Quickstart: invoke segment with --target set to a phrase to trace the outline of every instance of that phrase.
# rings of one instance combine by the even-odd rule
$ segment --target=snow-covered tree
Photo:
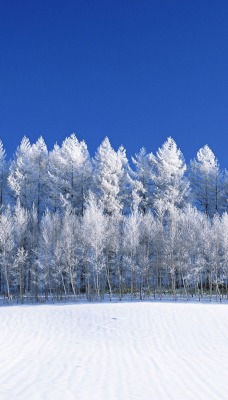
[[[39,289],[38,285],[39,281],[39,247],[40,233],[38,215],[36,207],[33,204],[32,208],[29,213],[29,222],[27,232],[27,244],[26,249],[28,254],[27,259],[27,267],[28,271],[27,275],[26,290],[35,296],[36,300],[38,300],[38,293]]]
[[[133,199],[132,198],[132,192],[134,189],[134,183],[133,172],[129,164],[128,158],[127,158],[125,149],[122,145],[118,148],[117,153],[118,159],[119,159],[122,165],[122,171],[120,175],[119,185],[120,187],[120,193],[121,205],[122,213],[124,214],[128,214],[131,208]]]
[[[37,209],[39,220],[44,212],[46,207],[46,202],[48,198],[48,194],[47,190],[48,186],[48,152],[47,147],[42,136],[31,146],[30,157],[30,180],[32,188],[32,193],[31,201]]]
[[[131,170],[123,146],[115,152],[107,138],[102,142],[92,163],[86,145],[71,134],[59,148],[57,144],[49,155],[43,138],[31,145],[27,138],[23,139],[10,166],[8,182],[15,199],[8,206],[4,180],[7,173],[5,166],[5,152],[0,141],[0,196],[2,205],[0,215],[0,293],[10,299],[15,295],[21,302],[30,297],[37,300],[50,298],[55,299],[82,296],[85,292],[88,299],[102,298],[106,292],[111,298],[118,293],[120,301],[127,292],[141,299],[152,296],[162,298],[164,292],[175,295],[197,296],[199,300],[206,294],[211,298],[214,294],[221,300],[228,291],[228,219],[226,209],[228,186],[227,172],[220,172],[217,160],[208,146],[204,146],[191,163],[190,173],[192,192],[189,196],[189,184],[185,176],[186,167],[182,154],[170,137],[155,154],[147,154],[143,148],[133,160],[135,171]],[[189,204],[194,195],[194,205]]]
[[[170,136],[165,143],[158,150],[154,156],[151,152],[149,158],[153,170],[151,175],[154,186],[154,208],[157,209],[157,202],[162,201],[167,209],[174,207],[183,207],[187,199],[189,190],[189,184],[185,176],[186,166],[183,155],[173,139]]]
[[[213,216],[215,213],[220,211],[222,196],[223,198],[223,192],[222,177],[219,169],[219,165],[217,160],[214,154],[207,144],[198,151],[195,159],[191,161],[190,166],[189,178],[191,183],[191,188],[193,196],[194,203],[200,211],[204,212],[209,216]]]
[[[100,198],[103,204],[105,212],[109,215],[119,214],[123,209],[123,205],[121,189],[123,186],[124,169],[123,166],[123,151],[122,149],[117,152],[112,148],[108,138],[106,137],[101,144],[98,149],[95,156],[94,163],[94,179],[95,191],[96,195]]]
[[[48,298],[48,296],[53,294],[51,289],[54,289],[53,275],[54,263],[54,248],[56,243],[55,238],[55,230],[53,224],[53,216],[47,209],[42,218],[40,226],[39,254],[38,259],[39,257],[39,285],[45,293],[45,297]]]
[[[28,208],[31,204],[31,181],[30,177],[31,173],[31,164],[30,159],[31,145],[29,140],[26,136],[22,140],[20,145],[17,150],[14,158],[12,163],[11,163],[9,176],[8,179],[9,186],[13,193],[16,199],[19,199],[22,206]]]
[[[159,225],[157,220],[151,212],[147,212],[149,213],[142,214],[140,226],[140,237],[139,260],[139,291],[141,300],[145,295],[149,296],[153,289],[154,295],[156,290],[159,285],[159,274],[160,272],[156,260],[157,254],[157,250],[161,250],[162,245],[162,241],[159,237]],[[159,238],[159,249],[157,249],[157,242]]]
[[[135,157],[132,157],[133,164],[135,165],[134,179],[133,186],[133,201],[136,200],[136,196],[138,199],[138,205],[140,210],[144,213],[147,211],[152,209],[152,195],[153,191],[152,174],[152,167],[149,156],[146,152],[146,148],[142,148],[138,154],[135,154]]]
[[[13,250],[15,245],[14,238],[14,227],[12,213],[9,207],[0,215],[0,258],[1,276],[3,277],[4,281],[2,285],[2,289],[9,299],[11,298],[11,281],[13,270],[12,272],[13,258]]]
[[[140,271],[139,266],[139,257],[140,235],[140,227],[142,216],[141,212],[135,211],[129,216],[125,218],[124,225],[123,243],[124,253],[124,263],[126,271],[126,278],[130,287],[130,292],[132,297],[137,292],[138,286],[138,279]]]
[[[62,182],[61,175],[62,171],[61,164],[61,149],[59,145],[55,143],[53,150],[49,153],[48,180],[48,193],[49,197],[48,202],[48,206],[55,212],[56,210],[61,208],[62,204],[61,199],[62,189]]]
[[[227,293],[228,287],[228,215],[225,211],[221,217],[221,228],[220,235],[221,255],[221,267],[222,271],[221,282],[223,290]]]
[[[37,210],[39,218],[44,210],[47,197],[47,188],[46,190],[48,175],[47,176],[48,166],[48,153],[46,145],[42,137],[40,137],[32,146],[26,137],[24,137],[16,152],[14,159],[11,165],[8,180],[9,185],[14,194],[15,198],[20,200],[20,203],[23,207],[31,209],[33,204],[34,204]]]
[[[91,184],[92,174],[92,168],[89,154],[86,143],[83,141],[79,142],[74,133],[72,135],[64,140],[61,147],[56,144],[50,155],[49,173],[50,181],[50,195],[54,209],[59,208],[61,204],[68,204],[75,210],[77,214],[83,215],[85,202],[86,197]]]
[[[4,149],[2,141],[0,139],[0,209],[3,204],[4,200],[4,196],[7,190],[7,177],[6,179],[7,174],[6,161],[6,156],[5,149]]]
[[[83,231],[83,242],[86,247],[87,251],[87,269],[86,273],[87,277],[87,295],[90,299],[92,294],[91,291],[93,288],[97,298],[101,298],[103,292],[105,265],[105,256],[106,234],[108,226],[108,219],[104,212],[103,205],[99,203],[96,199],[93,194],[90,194],[89,199],[88,197],[85,213],[83,219],[83,223],[82,227]]]
[[[20,300],[23,301],[23,297],[25,293],[26,289],[26,283],[28,280],[28,269],[26,264],[28,252],[27,254],[27,235],[29,219],[29,215],[28,211],[21,206],[19,200],[18,200],[14,209],[13,219],[14,225],[15,250],[16,254],[14,265],[15,271],[15,281]]]
[[[214,287],[215,292],[217,296],[221,297],[220,288],[221,283],[223,282],[222,263],[222,253],[221,238],[222,234],[221,229],[222,226],[220,217],[217,213],[213,218],[212,225],[212,230],[211,234],[212,238],[211,245],[211,253],[212,275],[212,283]]]
[[[79,270],[79,266],[80,258],[78,257],[81,235],[80,218],[71,210],[67,208],[63,216],[62,225],[61,241],[62,257],[61,259],[64,266],[63,276],[64,278],[64,283],[67,289],[68,293],[73,293],[74,297],[75,296],[80,293],[80,288],[77,283],[80,278]]]

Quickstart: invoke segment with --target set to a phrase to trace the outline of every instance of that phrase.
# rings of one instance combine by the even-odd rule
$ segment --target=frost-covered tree
[[[53,149],[49,154],[49,164],[48,173],[49,177],[48,182],[48,193],[49,197],[48,202],[48,206],[55,212],[56,210],[61,208],[62,204],[61,200],[62,190],[62,182],[61,175],[62,171],[61,164],[62,166],[61,153],[61,149],[59,145],[55,144]]]
[[[32,189],[32,195],[31,200],[37,209],[39,219],[44,212],[46,207],[46,203],[48,198],[48,152],[47,147],[42,136],[31,146],[30,157],[30,177]]]
[[[104,214],[104,209],[102,204],[97,201],[93,194],[90,195],[87,201],[87,205],[84,216],[83,221],[82,229],[83,233],[83,242],[86,247],[87,253],[87,269],[86,273],[87,287],[87,297],[90,299],[94,291],[97,298],[100,299],[103,294],[104,289],[105,265],[105,256],[106,234],[108,226],[108,220],[107,215]]]
[[[221,255],[221,268],[222,270],[221,275],[221,279],[222,293],[223,295],[223,290],[226,294],[228,290],[228,215],[225,211],[221,217],[221,226],[220,235]]]
[[[157,150],[156,155],[150,154],[149,159],[152,165],[153,170],[151,175],[154,186],[154,208],[157,209],[157,203],[161,201],[163,202],[167,209],[174,207],[183,207],[187,199],[189,190],[189,184],[185,176],[186,166],[183,155],[173,139],[169,137],[165,143]]]
[[[208,216],[212,217],[215,213],[221,210],[223,194],[223,189],[222,178],[218,162],[214,154],[207,144],[198,151],[195,159],[191,161],[190,166],[189,178],[191,183],[191,189],[192,191],[194,204],[196,205],[199,210],[205,212]]]
[[[139,257],[140,235],[140,227],[142,215],[139,211],[134,211],[131,215],[125,218],[124,225],[123,243],[124,251],[124,264],[126,272],[126,279],[130,288],[131,297],[135,292],[137,292],[138,286],[138,277],[140,272],[139,267]]]
[[[48,295],[52,295],[52,290],[55,287],[53,279],[54,259],[54,248],[56,244],[55,237],[55,231],[53,221],[53,215],[47,209],[42,218],[40,226],[39,254],[38,256],[39,262],[39,285],[42,289],[45,295],[46,299],[48,299]]]
[[[12,287],[11,282],[13,270],[12,271],[13,259],[13,252],[15,244],[14,237],[14,227],[12,213],[9,207],[0,215],[0,258],[1,278],[3,278],[2,286],[2,290],[7,296],[9,300],[11,297],[11,291]]]
[[[33,203],[32,209],[29,210],[29,220],[27,232],[27,244],[26,249],[28,254],[27,259],[27,271],[28,269],[26,287],[27,292],[32,293],[38,301],[38,293],[39,289],[38,285],[39,281],[39,247],[40,233],[38,215],[36,208]]]
[[[184,293],[188,296],[191,291],[201,298],[203,293],[204,269],[204,261],[202,249],[203,241],[202,235],[205,217],[194,206],[193,208],[189,203],[179,215],[179,229],[176,242],[177,253],[176,262],[179,277],[180,287],[184,287]]]
[[[4,200],[4,197],[7,191],[7,176],[6,157],[6,153],[1,140],[0,141],[0,209],[3,204]]]
[[[11,165],[8,180],[9,185],[16,199],[18,199],[23,207],[32,209],[33,203],[37,209],[38,215],[40,217],[45,207],[45,203],[48,196],[47,193],[47,181],[48,177],[47,173],[48,169],[48,153],[46,145],[42,137],[39,138],[35,144],[31,145],[28,139],[24,137],[16,152],[14,159]]]
[[[168,216],[166,219],[166,223],[164,227],[164,260],[166,279],[166,283],[169,287],[171,285],[173,295],[176,297],[176,289],[178,286],[178,277],[177,260],[178,258],[177,245],[179,230],[179,226],[180,210],[176,207],[173,206],[169,208]]]
[[[78,216],[71,210],[67,209],[64,214],[62,222],[61,244],[62,258],[62,262],[64,266],[63,276],[65,287],[68,293],[73,293],[74,297],[75,296],[80,293],[79,280],[80,282],[80,273],[79,268],[80,258],[78,257],[79,247],[80,249],[81,231],[80,220]]]
[[[211,245],[211,253],[212,275],[212,284],[214,288],[215,292],[217,296],[221,297],[220,288],[220,283],[221,285],[223,279],[222,262],[222,251],[221,238],[222,234],[221,229],[222,226],[220,217],[217,213],[213,218],[212,225],[212,230],[211,234],[212,238]]]
[[[24,137],[21,142],[20,146],[18,147],[12,163],[11,163],[8,180],[9,186],[13,193],[16,199],[19,199],[21,206],[28,208],[31,204],[31,185],[32,183],[30,178],[31,172],[30,154],[31,150],[31,145],[29,139],[26,137]]]
[[[141,299],[146,296],[150,295],[153,289],[154,295],[159,284],[159,272],[158,263],[156,263],[157,251],[157,243],[158,237],[159,239],[159,251],[162,246],[162,242],[159,237],[159,225],[157,222],[157,220],[151,212],[144,214],[142,214],[140,226],[140,239],[139,262],[139,293]]]
[[[132,193],[134,189],[134,183],[133,172],[129,164],[129,162],[126,155],[126,151],[124,147],[121,145],[117,151],[117,155],[122,165],[122,171],[120,175],[119,185],[120,187],[120,193],[121,205],[122,213],[126,215],[127,214],[128,214],[131,208],[133,199],[132,198]]]
[[[14,225],[15,250],[16,254],[14,265],[15,271],[15,279],[14,279],[17,292],[21,301],[23,301],[23,297],[25,293],[26,289],[26,283],[28,280],[28,267],[27,269],[28,264],[26,264],[27,260],[27,248],[28,244],[27,239],[28,227],[29,219],[29,215],[28,211],[21,206],[19,200],[18,200],[14,209],[13,219]]]
[[[123,216],[116,218],[114,214],[113,216],[107,216],[106,244],[105,242],[105,269],[107,284],[109,295],[111,300],[114,289],[118,287],[119,297],[121,301],[124,289],[124,282],[123,259],[123,226],[125,217]]]
[[[153,191],[152,174],[152,167],[149,156],[146,152],[146,148],[142,148],[138,154],[135,154],[135,157],[132,157],[132,160],[135,167],[134,177],[133,194],[134,198],[132,199],[138,202],[139,209],[144,213],[147,211],[152,209],[152,195]]]
[[[95,156],[94,163],[94,184],[95,188],[94,189],[96,194],[101,200],[103,204],[105,212],[109,215],[119,214],[123,209],[124,206],[122,197],[121,188],[123,188],[124,168],[123,167],[123,151],[122,149],[117,152],[112,148],[108,138],[106,137],[101,144],[98,149]]]
[[[140,298],[173,295],[197,296],[199,300],[206,295],[211,299],[214,294],[220,301],[228,292],[228,219],[226,210],[227,172],[221,173],[217,161],[208,146],[203,147],[192,162],[190,174],[195,205],[190,205],[189,184],[185,177],[186,166],[182,155],[172,138],[168,139],[155,155],[146,153],[143,148],[134,158],[135,172],[131,170],[123,146],[115,152],[107,138],[101,144],[92,164],[85,143],[80,141],[72,134],[59,148],[57,144],[49,155],[43,138],[31,145],[27,137],[23,139],[11,164],[8,182],[16,201],[7,206],[7,198],[4,193],[5,151],[0,144],[0,158],[3,168],[0,182],[4,199],[0,214],[0,293],[9,299],[16,297],[18,301],[58,299],[81,296],[85,293],[88,299],[101,299],[108,292],[110,300],[118,294],[120,301],[126,293]]]
[[[86,143],[83,141],[79,142],[74,133],[72,135],[64,140],[61,147],[56,144],[50,155],[49,175],[50,179],[50,192],[52,203],[52,205],[55,209],[60,207],[61,204],[68,204],[73,208],[74,208],[77,214],[83,215],[85,200],[91,184],[92,174],[92,168],[89,154]]]

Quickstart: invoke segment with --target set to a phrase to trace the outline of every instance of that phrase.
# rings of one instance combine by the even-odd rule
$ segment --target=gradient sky
[[[198,149],[207,143],[215,153],[223,167],[228,167],[228,1],[193,0],[107,1],[96,0],[68,1],[0,0],[0,136],[10,157],[25,134],[34,142],[41,134],[50,149],[56,141],[60,143],[67,136],[74,132],[80,140],[85,139],[92,155],[106,134],[116,150],[121,143],[126,147],[128,156],[133,155],[143,146],[154,153],[169,135],[173,137],[184,154],[187,161],[195,156]]]

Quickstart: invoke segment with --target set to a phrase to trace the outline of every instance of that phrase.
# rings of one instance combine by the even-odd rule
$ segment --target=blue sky
[[[122,144],[126,147],[128,156],[133,155],[144,145],[148,151],[155,151],[170,135],[174,138],[188,160],[194,157],[199,148],[207,143],[215,153],[223,167],[228,166],[228,1],[187,1],[183,0],[117,1],[86,0],[80,1],[42,1],[0,1],[0,136],[10,157],[25,134],[33,141],[42,134],[50,149],[56,141],[60,142],[74,131],[79,139],[85,139],[92,155],[106,134],[115,148]]]

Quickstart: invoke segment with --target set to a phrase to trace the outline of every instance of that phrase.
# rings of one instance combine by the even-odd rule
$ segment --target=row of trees
[[[143,149],[133,159],[133,169],[129,164],[123,146],[115,152],[107,137],[100,145],[94,159],[90,158],[85,142],[79,142],[74,134],[63,142],[61,148],[57,145],[49,153],[42,137],[32,146],[27,138],[23,139],[12,161],[7,163],[2,142],[0,145],[0,292],[9,298],[15,296],[22,301],[26,298],[60,298],[85,294],[88,299],[102,298],[104,293],[117,294],[120,298],[127,293],[133,296],[162,296],[166,291],[175,296],[180,292],[188,296],[195,294],[201,298],[206,291],[211,298],[214,293],[220,297],[227,293],[228,275],[228,248],[227,179],[227,171],[220,171],[217,160],[207,145],[200,149],[188,170],[182,154],[170,137],[155,154],[149,154]]]
[[[79,216],[84,214],[85,202],[90,190],[103,202],[105,212],[111,215],[118,213],[129,214],[131,210],[137,208],[144,213],[149,211],[154,212],[160,207],[162,201],[168,207],[173,205],[181,209],[188,203],[195,205],[198,209],[211,217],[216,214],[227,210],[228,185],[228,176],[226,171],[220,170],[216,157],[207,145],[200,149],[188,168],[185,163],[183,155],[172,138],[168,138],[161,148],[155,154],[146,152],[144,148],[132,158],[132,167],[126,156],[126,150],[121,146],[116,152],[112,147],[108,139],[104,139],[97,151],[94,158],[90,157],[85,141],[79,141],[74,134],[64,140],[61,146],[55,145],[53,150],[48,152],[44,139],[40,138],[32,146],[25,136],[18,148],[12,161],[7,163],[2,142],[0,140],[0,205],[15,204],[18,199],[23,207],[30,210],[34,204],[40,218],[47,208],[52,211],[63,210],[67,203]]]
[[[201,298],[206,292],[210,297],[214,294],[220,298],[227,293],[228,275],[228,214],[217,215],[211,220],[204,214],[189,205],[182,210],[174,207],[168,211],[163,208],[158,215],[134,211],[128,215],[110,216],[104,212],[104,208],[93,195],[89,195],[83,216],[76,215],[70,208],[63,213],[46,211],[39,222],[36,208],[26,211],[18,202],[14,209],[8,208],[2,212],[0,220],[0,240],[1,252],[0,289],[9,299],[13,295],[22,301],[26,297],[31,296],[38,301],[40,297],[61,299],[69,296],[77,297],[85,293],[88,299],[100,299],[106,293],[118,295],[121,299],[125,293],[142,298],[149,296],[160,296],[168,292],[175,296],[180,292],[187,297],[194,294]]]

